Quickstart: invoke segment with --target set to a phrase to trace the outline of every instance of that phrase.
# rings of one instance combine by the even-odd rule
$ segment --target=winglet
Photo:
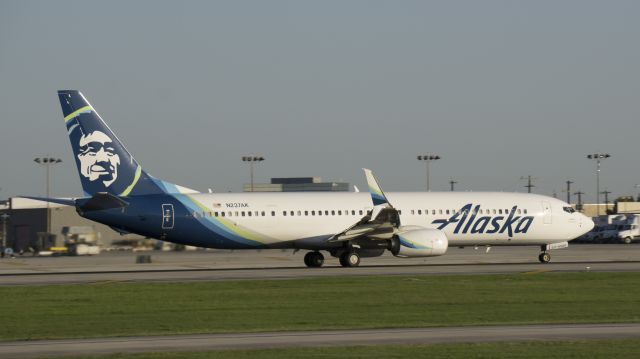
[[[385,204],[390,205],[387,199],[373,174],[371,170],[363,168],[367,181],[369,189],[372,199],[374,206],[383,205]]]

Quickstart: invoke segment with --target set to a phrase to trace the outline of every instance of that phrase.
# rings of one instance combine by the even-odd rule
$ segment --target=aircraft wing
[[[369,189],[374,206],[373,210],[369,212],[358,222],[341,232],[330,238],[328,242],[336,242],[352,240],[357,238],[366,237],[373,240],[380,240],[391,239],[395,232],[395,230],[400,224],[400,219],[398,211],[390,204],[385,195],[371,171],[367,169],[363,169],[367,180]]]

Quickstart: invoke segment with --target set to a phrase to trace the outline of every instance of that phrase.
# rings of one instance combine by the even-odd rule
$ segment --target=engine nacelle
[[[442,255],[446,253],[448,246],[448,241],[444,232],[440,230],[427,228],[416,226],[405,226],[399,228],[398,233],[391,239],[389,249],[394,256],[401,257],[425,257]]]

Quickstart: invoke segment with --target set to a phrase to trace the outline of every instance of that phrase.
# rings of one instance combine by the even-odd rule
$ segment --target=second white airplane
[[[80,178],[86,197],[72,200],[52,199],[47,200],[74,206],[83,217],[108,225],[122,233],[132,233],[181,244],[212,248],[232,249],[285,248],[310,250],[303,259],[308,267],[321,267],[325,261],[322,250],[337,258],[344,267],[358,266],[362,257],[378,257],[388,250],[397,257],[425,257],[444,255],[449,246],[540,246],[539,261],[545,263],[550,260],[549,250],[568,246],[569,242],[592,229],[593,221],[558,199],[533,194],[492,192],[462,193],[451,192],[401,193],[384,193],[370,170],[364,169],[370,193],[243,193],[233,194],[201,193],[160,180],[145,172],[79,91],[63,90],[58,93]]]

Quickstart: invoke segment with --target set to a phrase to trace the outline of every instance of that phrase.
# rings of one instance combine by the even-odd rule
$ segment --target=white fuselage
[[[392,192],[385,194],[389,201],[400,213],[401,225],[441,229],[446,235],[450,246],[499,245],[541,245],[568,241],[576,238],[589,231],[594,223],[586,216],[569,210],[570,205],[555,198],[532,194],[491,192]],[[191,215],[201,218],[221,219],[238,230],[249,230],[264,244],[270,247],[283,247],[284,242],[298,248],[322,248],[327,239],[351,226],[365,216],[373,207],[369,193],[275,193],[189,194],[191,198],[199,203],[200,209]]]

